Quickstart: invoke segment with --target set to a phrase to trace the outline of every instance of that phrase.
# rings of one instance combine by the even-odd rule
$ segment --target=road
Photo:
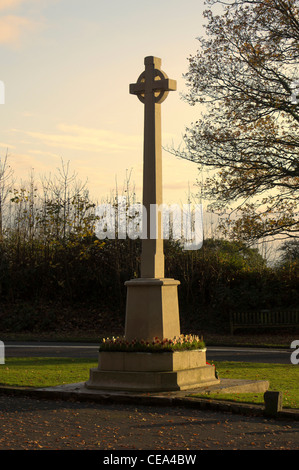
[[[5,345],[5,357],[64,357],[89,358],[97,360],[98,354],[98,344],[78,343],[56,343],[44,342],[40,343],[16,342],[7,342]],[[207,361],[229,361],[246,362],[269,363],[290,364],[291,349],[248,348],[242,347],[211,347],[207,347]]]

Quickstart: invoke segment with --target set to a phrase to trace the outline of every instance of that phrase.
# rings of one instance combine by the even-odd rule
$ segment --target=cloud
[[[41,3],[41,0],[0,0],[0,11],[3,10],[14,10],[23,5],[23,4],[34,3],[37,5]],[[55,1],[60,1],[58,0],[51,0],[52,2]]]
[[[40,18],[36,19],[29,18],[27,14],[17,8],[23,6],[23,4],[34,4],[38,7],[40,0],[0,0],[0,45],[9,45],[18,46],[24,42],[24,37],[28,37],[28,33],[37,31],[43,26],[43,22]]]
[[[11,149],[15,149],[15,146],[13,145],[1,142],[0,143],[0,148]],[[1,152],[0,150],[0,154],[1,156]]]
[[[91,152],[100,152],[113,153],[123,151],[136,149],[140,144],[140,137],[135,136],[131,136],[102,129],[90,128],[75,125],[59,124],[57,133],[48,133],[32,131],[20,131],[35,141],[37,141],[48,147],[55,147],[61,149],[65,148],[66,149],[79,150]]]
[[[27,18],[22,17],[13,15],[0,16],[0,44],[9,44],[18,45],[22,37],[29,32],[35,31],[40,25],[36,22]]]
[[[10,9],[14,8],[18,6],[26,0],[1,0],[0,6],[0,10],[9,9]]]

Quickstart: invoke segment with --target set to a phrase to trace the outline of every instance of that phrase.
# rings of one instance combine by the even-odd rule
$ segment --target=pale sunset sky
[[[185,81],[182,76],[188,69],[188,57],[196,52],[199,43],[195,38],[203,34],[204,19],[202,13],[205,8],[203,0],[0,0],[0,47],[1,65],[0,80],[5,84],[5,104],[0,105],[1,133],[0,140],[0,153],[2,158],[8,149],[9,161],[17,179],[27,180],[33,167],[36,179],[41,175],[53,174],[63,161],[70,162],[70,168],[77,172],[79,180],[86,181],[92,197],[99,200],[109,194],[115,187],[116,179],[121,187],[126,177],[126,172],[132,170],[132,176],[137,192],[141,194],[143,147],[143,104],[134,96],[129,94],[129,84],[135,82],[144,68],[144,57],[151,55],[162,58],[162,69],[169,77],[177,81],[177,92],[171,92],[162,105],[162,130],[163,146],[180,145],[185,126],[199,118],[199,109],[189,105],[181,99],[181,93],[186,92]],[[198,175],[198,169],[196,164],[177,158],[163,151],[163,182],[164,202],[169,203],[187,202],[188,187],[195,192],[194,184]]]

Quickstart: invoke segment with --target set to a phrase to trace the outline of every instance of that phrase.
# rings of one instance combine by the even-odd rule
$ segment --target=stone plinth
[[[170,338],[180,335],[179,309],[177,287],[181,283],[173,279],[166,279],[141,278],[128,281],[125,284],[127,288],[126,320],[125,327],[125,337],[129,342],[137,338],[146,341],[152,341],[154,337],[158,337],[159,339]]]
[[[141,391],[145,392],[185,390],[205,386],[215,385],[220,382],[215,376],[215,370],[213,366],[206,364],[206,349],[200,350],[155,353],[131,352],[112,352],[104,351],[99,353],[99,361],[98,368],[90,369],[90,377],[85,386],[90,389],[108,390]]]

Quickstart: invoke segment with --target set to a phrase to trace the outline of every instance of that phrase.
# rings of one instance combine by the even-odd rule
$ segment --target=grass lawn
[[[279,364],[245,363],[237,362],[216,362],[215,360],[214,364],[219,375],[219,378],[244,379],[253,380],[268,380],[270,384],[269,390],[283,391],[283,408],[299,409],[299,369],[298,365],[286,364]],[[213,393],[215,394],[198,394],[192,396],[214,398],[239,402],[243,402],[257,404],[264,404],[263,393],[229,394]]]
[[[0,385],[23,387],[45,387],[86,381],[89,377],[89,369],[93,367],[97,367],[97,362],[91,359],[53,358],[7,358],[4,364],[0,365]],[[230,362],[215,362],[214,362],[220,378],[235,378],[253,380],[268,380],[270,383],[270,390],[283,391],[283,408],[295,408],[299,409],[299,367],[295,365],[268,364],[252,363]],[[211,394],[207,397],[213,398],[231,400],[250,403],[263,404],[263,394],[251,394]],[[201,397],[208,395],[195,395]]]
[[[71,383],[86,381],[89,377],[89,369],[93,367],[97,367],[97,362],[91,359],[81,358],[83,359],[61,358],[55,358],[29,357],[27,358],[7,358],[4,365],[0,365],[0,385],[16,386],[21,387],[47,387]]]

